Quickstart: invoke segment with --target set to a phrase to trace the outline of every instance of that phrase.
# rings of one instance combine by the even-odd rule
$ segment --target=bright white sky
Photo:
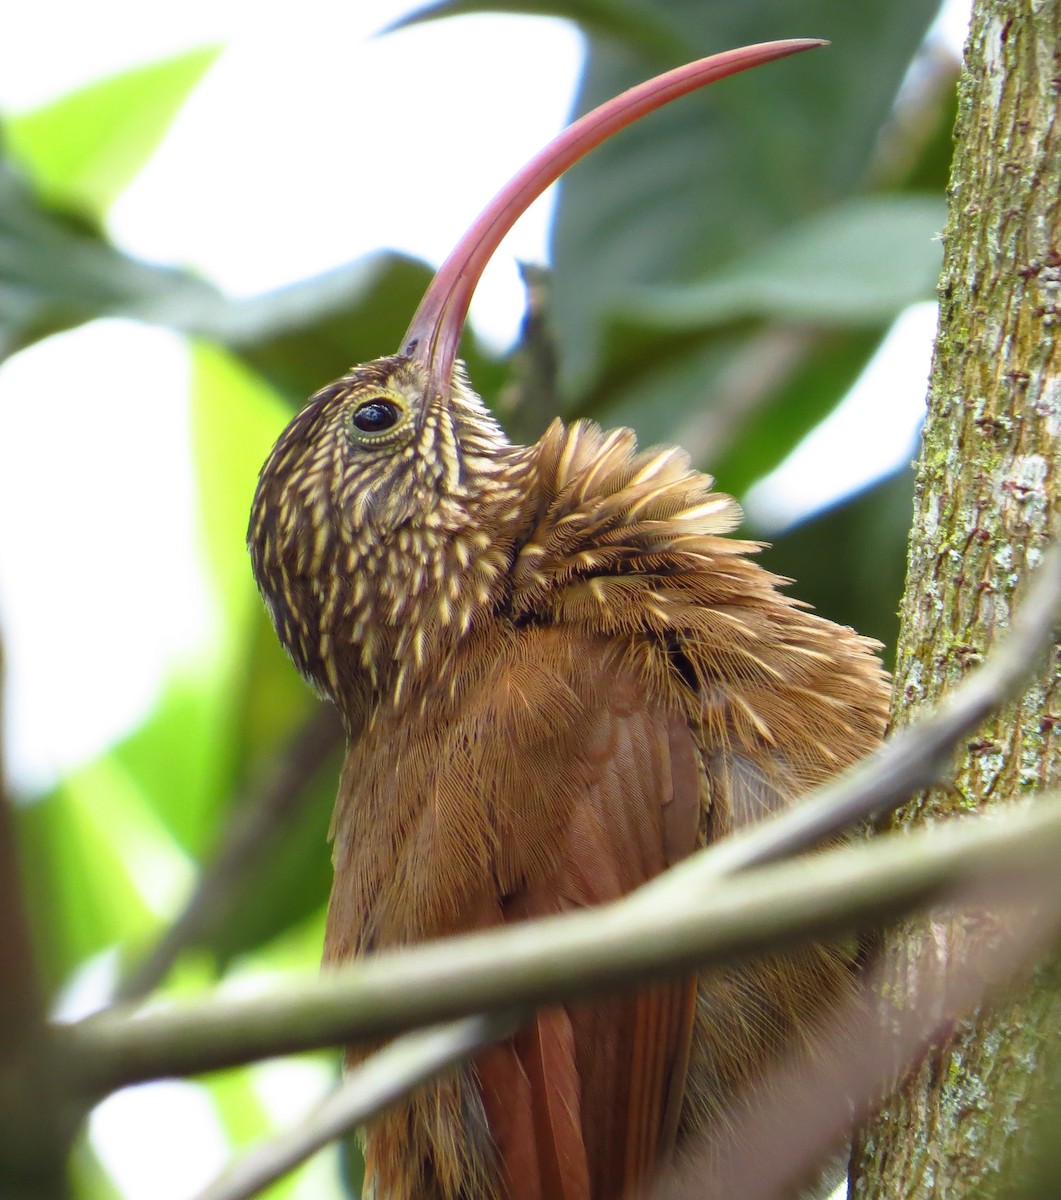
[[[310,275],[383,246],[398,247],[439,262],[478,210],[521,164],[564,125],[582,58],[581,37],[564,21],[477,15],[376,37],[375,32],[416,6],[405,0],[308,0],[297,7],[297,27],[290,7],[229,0],[196,0],[163,7],[113,0],[87,6],[44,0],[18,13],[19,34],[0,45],[0,111],[25,109],[120,68],[205,44],[223,43],[228,49],[177,119],[162,150],[118,203],[110,220],[113,234],[134,254],[198,267],[227,290],[248,294]],[[522,297],[513,261],[545,256],[548,207],[540,204],[522,222],[480,287],[474,312],[478,327],[505,342],[518,322]],[[453,156],[451,131],[460,129],[461,158]]]
[[[232,292],[251,293],[309,275],[388,245],[438,262],[493,192],[562,126],[583,56],[579,35],[561,21],[477,15],[374,39],[374,32],[415,6],[400,0],[302,0],[296,8],[250,0],[190,0],[160,7],[135,0],[38,0],[9,15],[0,45],[0,112],[22,111],[123,68],[211,42],[228,49],[188,104],[162,148],[115,208],[110,231],[127,249],[144,257],[193,266]],[[168,664],[202,639],[209,617],[198,578],[186,430],[187,359],[181,339],[158,330],[104,321],[34,346],[0,368],[0,616],[9,663],[6,747],[15,784],[38,787],[118,737],[148,710]],[[783,524],[910,457],[927,371],[934,306],[911,310],[870,378],[838,417],[749,499],[759,514]],[[478,330],[500,345],[512,338],[523,306],[515,259],[544,260],[549,204],[546,196],[517,227],[484,277],[471,313]],[[162,1200],[187,1196],[220,1161],[224,1148],[204,1125],[202,1154],[177,1156],[161,1147],[125,1160],[108,1156],[131,1196]],[[150,1146],[151,1122],[142,1092],[109,1102],[115,1141]],[[960,49],[968,0],[952,0],[941,30]],[[464,152],[454,161],[449,132],[458,128]],[[868,457],[852,460],[852,427]],[[182,581],[160,598],[159,578]],[[93,1129],[106,1141],[106,1108]],[[203,1118],[193,1104],[184,1120]]]

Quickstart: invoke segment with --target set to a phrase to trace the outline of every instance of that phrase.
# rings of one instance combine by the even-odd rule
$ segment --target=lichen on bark
[[[1058,518],[1061,468],[1061,0],[976,0],[962,79],[940,294],[940,321],[918,471],[906,590],[903,598],[893,717],[900,726],[932,704],[984,655],[1006,626]],[[902,1082],[858,1140],[853,1158],[852,1194],[862,1200],[1001,1195],[1019,1172],[1046,1078],[1058,1079],[1043,1060],[1061,1025],[1061,993],[1039,974],[953,1030]],[[1010,802],[1061,783],[1061,661],[1057,648],[1020,698],[983,726],[960,752],[952,785],[918,797],[892,819],[894,829]],[[888,940],[880,1014],[918,1004],[947,1013],[946,972],[961,962],[970,924],[986,918],[941,916],[906,923]]]

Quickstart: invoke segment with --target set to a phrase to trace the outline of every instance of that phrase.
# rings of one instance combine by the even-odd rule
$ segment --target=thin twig
[[[418,1086],[482,1048],[513,1033],[519,1024],[515,1019],[475,1016],[443,1026],[421,1030],[399,1037],[348,1074],[342,1084],[309,1113],[301,1123],[260,1144],[230,1166],[198,1196],[195,1200],[247,1200],[273,1181],[288,1173],[330,1142],[350,1132]]]
[[[781,389],[829,338],[821,330],[811,327],[796,327],[786,324],[768,324],[739,343],[718,378],[712,381],[710,404],[695,408],[675,433],[674,441],[688,452],[693,462],[706,464],[710,470],[727,456],[740,437],[761,415],[762,408],[777,398]]]
[[[277,761],[271,762],[256,784],[237,801],[216,853],[201,872],[182,912],[166,929],[154,947],[117,987],[116,1000],[127,1001],[139,999],[158,987],[183,951],[205,940],[240,900],[248,880],[271,848],[276,845],[301,810],[301,802],[309,786],[330,754],[342,743],[341,721],[333,705],[319,705],[290,741]]]
[[[509,379],[498,397],[497,406],[514,441],[529,444],[540,437],[551,420],[561,414],[558,387],[558,358],[551,326],[551,273],[549,268],[527,263],[518,263],[526,294],[525,310],[518,341],[509,361]]]
[[[618,904],[374,955],[260,998],[214,998],[167,1011],[138,1014],[113,1009],[55,1032],[85,1093],[99,1095],[129,1083],[167,1076],[190,1075],[290,1053],[390,1035],[478,1011],[497,1011],[613,990],[617,987],[783,949],[809,938],[831,936],[899,915],[965,881],[1029,872],[1049,857],[1052,871],[1061,852],[1061,794],[1025,808],[1007,810],[1004,822],[972,817],[911,834],[895,835],[741,873],[731,879],[703,883],[691,872],[681,901],[646,890]]]

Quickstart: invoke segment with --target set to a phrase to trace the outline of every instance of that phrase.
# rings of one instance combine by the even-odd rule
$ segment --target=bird
[[[325,963],[614,902],[706,845],[779,810],[871,750],[883,735],[888,687],[874,643],[813,613],[753,558],[759,544],[730,536],[741,518],[737,505],[677,447],[639,449],[631,430],[555,420],[533,446],[513,445],[470,383],[456,353],[474,286],[505,233],[531,200],[582,155],[653,108],[716,79],[822,43],[796,38],[723,52],[642,83],[574,123],[522,170],[477,219],[432,280],[397,353],[357,366],[315,394],[282,433],[260,472],[247,535],[253,572],[280,640],[304,678],[338,707],[348,739],[332,825],[334,874],[325,939]],[[377,1117],[364,1134],[367,1194],[386,1200],[630,1200],[647,1192],[686,1147],[732,1139],[734,1099],[852,988],[851,949],[818,944],[780,956],[541,1010],[512,1036]]]

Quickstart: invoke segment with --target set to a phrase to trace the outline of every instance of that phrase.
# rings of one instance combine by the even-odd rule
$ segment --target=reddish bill
[[[402,352],[428,366],[433,383],[442,391],[446,390],[472,296],[487,263],[518,218],[543,191],[588,152],[636,120],[675,99],[715,81],[764,63],[826,44],[818,39],[791,39],[753,45],[720,53],[675,69],[632,88],[578,119],[536,155],[497,195],[475,221],[434,276],[403,340]]]

